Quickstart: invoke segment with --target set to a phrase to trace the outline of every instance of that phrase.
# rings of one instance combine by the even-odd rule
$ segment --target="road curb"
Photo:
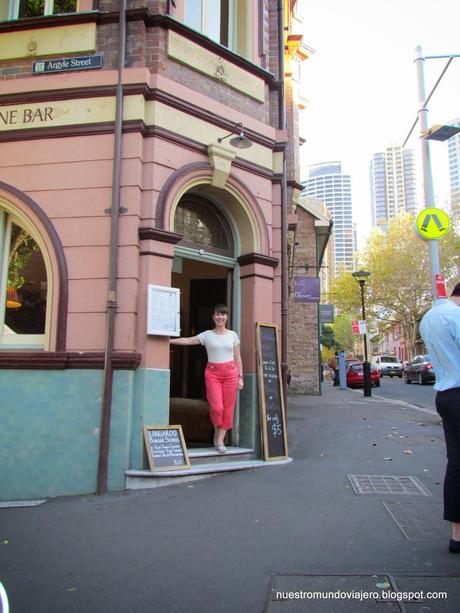
[[[437,412],[429,410],[429,409],[415,405],[406,401],[402,400],[393,399],[384,397],[377,394],[373,394],[370,398],[373,398],[387,403],[392,404],[398,405],[405,409],[412,409],[420,411],[427,414],[437,416],[438,414]],[[349,388],[346,388],[346,391],[350,391],[361,395],[360,391]],[[367,401],[367,397],[362,399],[365,403]]]

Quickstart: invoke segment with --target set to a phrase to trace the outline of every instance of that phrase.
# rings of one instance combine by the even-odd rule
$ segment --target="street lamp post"
[[[367,328],[366,332],[363,336],[364,350],[363,375],[363,395],[367,397],[372,396],[371,385],[371,379],[370,364],[368,360],[367,335]],[[367,279],[371,273],[364,270],[360,270],[352,273],[352,276],[356,279],[359,284],[361,293],[362,317],[363,321],[366,322],[364,291],[364,287]]]

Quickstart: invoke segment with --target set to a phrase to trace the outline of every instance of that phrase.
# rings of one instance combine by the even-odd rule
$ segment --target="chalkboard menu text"
[[[151,471],[178,469],[185,469],[190,468],[190,463],[187,450],[184,439],[181,425],[170,425],[166,426],[144,426],[144,437],[149,464]]]
[[[287,436],[281,373],[278,348],[277,327],[272,324],[256,323],[256,330],[258,366],[259,401],[261,416],[264,458],[267,461],[287,458]]]

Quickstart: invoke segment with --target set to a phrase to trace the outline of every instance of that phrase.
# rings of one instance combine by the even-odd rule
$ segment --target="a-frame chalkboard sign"
[[[144,426],[144,437],[146,450],[150,468],[151,471],[156,471],[176,469],[187,469],[191,466],[183,435],[182,428],[180,425],[168,425],[166,426]]]
[[[277,329],[276,325],[267,323],[256,323],[257,363],[259,398],[259,402],[262,430],[264,461],[270,461],[284,459],[288,459],[286,422],[280,362],[279,358]]]

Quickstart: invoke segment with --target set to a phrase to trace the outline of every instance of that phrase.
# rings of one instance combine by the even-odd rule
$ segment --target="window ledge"
[[[20,350],[16,351],[0,351],[0,369],[52,370],[77,369],[104,369],[104,352],[86,352],[82,353],[72,352],[42,352],[24,351]],[[112,355],[112,365],[115,370],[134,370],[138,368],[141,358],[140,354],[133,352],[114,352]]]

